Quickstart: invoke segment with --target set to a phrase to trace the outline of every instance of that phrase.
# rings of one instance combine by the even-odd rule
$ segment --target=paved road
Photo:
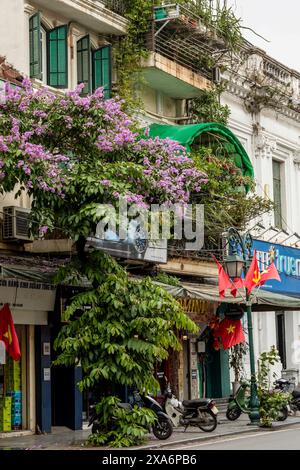
[[[214,439],[201,443],[192,443],[171,447],[168,449],[177,450],[300,450],[300,426],[285,429],[248,434],[237,436],[226,437],[218,439]]]

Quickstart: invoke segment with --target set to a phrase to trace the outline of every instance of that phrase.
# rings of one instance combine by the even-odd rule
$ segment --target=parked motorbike
[[[295,385],[295,381],[293,380],[289,380],[281,378],[275,381],[275,388],[276,390],[280,390],[287,393],[287,392],[291,393],[292,398],[290,402],[290,407],[293,412],[300,411],[300,388],[296,388]]]
[[[190,426],[197,427],[206,432],[210,432],[214,431],[217,425],[217,416],[218,410],[215,405],[215,402],[211,399],[203,399],[185,400],[181,402],[173,395],[169,385],[165,393],[164,409],[175,427],[184,426],[186,430]]]
[[[138,392],[134,392],[132,398],[130,399],[130,403],[119,403],[118,406],[125,408],[132,409],[134,405],[136,405],[150,409],[156,414],[157,419],[152,427],[152,431],[155,437],[161,440],[166,440],[171,436],[173,432],[173,428],[172,423],[168,416],[165,414],[161,405],[149,395],[141,396]],[[90,415],[89,426],[93,425],[92,426],[92,433],[95,433],[101,429],[99,422],[99,416],[97,415],[95,406],[91,404],[90,409]],[[110,426],[113,429],[116,418],[112,418]],[[149,433],[151,430],[149,428]]]
[[[228,420],[233,421],[239,418],[242,413],[249,414],[250,412],[250,396],[249,392],[250,386],[248,382],[242,382],[235,395],[229,398],[229,403],[227,409],[226,416]],[[282,421],[286,420],[289,414],[290,408],[289,406],[284,406],[280,411],[277,420]]]

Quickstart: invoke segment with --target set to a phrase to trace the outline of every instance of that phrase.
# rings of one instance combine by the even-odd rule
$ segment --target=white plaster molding
[[[276,139],[272,139],[262,132],[259,132],[255,137],[255,155],[257,158],[260,157],[271,158],[277,151],[277,141]]]
[[[37,8],[28,3],[25,3],[24,6],[24,11],[27,15],[31,16],[32,15],[38,11]]]

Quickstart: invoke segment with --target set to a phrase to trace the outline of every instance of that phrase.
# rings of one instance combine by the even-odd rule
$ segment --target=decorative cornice
[[[248,95],[249,95],[250,87],[244,85],[240,83],[240,80],[231,80],[227,82],[226,92],[235,96],[239,98],[243,101],[247,99]],[[300,112],[291,109],[287,106],[282,105],[281,109],[277,110],[270,108],[266,105],[264,109],[272,109],[275,113],[280,114],[294,121],[300,122]],[[245,109],[247,109],[245,105]]]
[[[25,3],[24,6],[24,12],[29,15],[31,15],[37,11],[37,9],[33,6],[31,4]]]

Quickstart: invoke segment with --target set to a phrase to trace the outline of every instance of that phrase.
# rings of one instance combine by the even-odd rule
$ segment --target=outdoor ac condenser
[[[10,241],[22,240],[25,241],[33,241],[29,234],[29,217],[30,209],[22,208],[14,206],[7,206],[3,208],[3,240]]]

